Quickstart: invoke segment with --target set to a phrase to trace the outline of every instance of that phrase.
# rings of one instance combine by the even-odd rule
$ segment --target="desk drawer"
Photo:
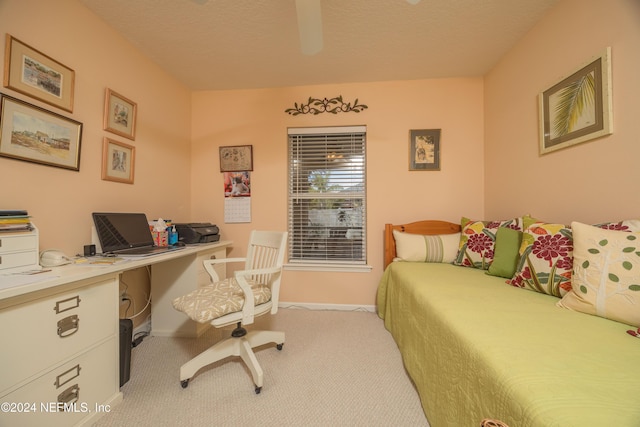
[[[38,236],[34,234],[16,234],[7,236],[5,235],[0,235],[0,254],[3,254],[9,252],[33,250],[37,252],[38,246]]]
[[[0,270],[11,268],[21,267],[28,266],[38,267],[38,255],[37,250],[32,250],[30,251],[17,252],[7,253],[0,253]]]
[[[64,360],[77,354],[93,344],[117,333],[117,280],[112,278],[100,281],[88,282],[86,286],[74,290],[45,297],[6,308],[0,312],[0,341],[4,349],[0,366],[0,392]]]
[[[14,405],[16,412],[0,412],[0,426],[70,426],[76,424],[86,417],[95,415],[96,412],[111,410],[101,405],[109,401],[118,390],[117,379],[113,367],[117,366],[116,355],[116,339],[112,338],[99,346],[56,368],[0,399],[0,401]]]

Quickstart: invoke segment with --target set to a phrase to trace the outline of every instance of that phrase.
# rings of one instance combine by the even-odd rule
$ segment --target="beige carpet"
[[[148,337],[132,351],[131,380],[121,388],[125,399],[97,422],[96,426],[405,426],[428,426],[417,392],[405,371],[396,345],[376,314],[368,312],[321,311],[289,308],[280,310],[275,316],[262,316],[254,328],[281,330],[286,333],[286,342],[282,351],[276,350],[275,346],[264,346],[255,353],[264,371],[264,385],[261,393],[256,396],[250,373],[239,360],[230,358],[200,370],[185,390],[180,387],[178,367],[229,331],[212,329],[199,339]]]

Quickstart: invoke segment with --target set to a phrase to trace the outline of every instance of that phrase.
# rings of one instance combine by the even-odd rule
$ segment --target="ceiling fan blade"
[[[296,0],[296,8],[300,41],[302,53],[306,55],[313,55],[321,51],[323,47],[323,40],[322,21],[320,0]]]

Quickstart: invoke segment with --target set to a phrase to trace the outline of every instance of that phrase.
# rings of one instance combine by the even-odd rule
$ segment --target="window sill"
[[[318,263],[291,263],[283,265],[285,270],[294,271],[311,271],[334,272],[361,272],[366,273],[371,272],[373,266],[361,264],[340,264]]]

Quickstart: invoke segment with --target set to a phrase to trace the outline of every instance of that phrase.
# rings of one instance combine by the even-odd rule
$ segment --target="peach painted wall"
[[[1,0],[0,5],[0,26],[2,39],[0,54],[4,58],[6,32],[74,70],[76,74],[73,113],[69,113],[3,87],[2,92],[83,123],[80,168],[78,172],[0,157],[0,209],[27,209],[40,229],[40,249],[58,248],[69,254],[81,253],[85,244],[90,243],[91,211],[143,211],[151,218],[159,216],[185,221],[190,219],[190,91],[169,76],[76,0]],[[132,141],[102,130],[105,88],[110,88],[136,102],[138,106],[136,140]],[[104,136],[135,146],[136,151],[135,180],[133,185],[101,180],[102,146]]]
[[[74,113],[66,113],[5,88],[1,91],[84,123],[79,173],[0,157],[0,180],[5,183],[0,194],[0,208],[27,208],[41,231],[41,248],[57,247],[73,255],[89,241],[92,210],[135,210],[180,221],[213,221],[221,226],[223,237],[237,242],[231,255],[242,255],[249,231],[254,228],[286,228],[286,127],[364,124],[368,126],[368,257],[372,273],[333,273],[285,272],[282,300],[293,302],[374,304],[376,286],[382,271],[382,229],[385,222],[401,223],[427,217],[458,221],[460,216],[495,218],[529,213],[548,220],[566,222],[576,219],[588,222],[638,216],[638,200],[634,198],[640,148],[636,141],[640,126],[634,101],[640,96],[640,81],[635,77],[640,66],[640,4],[634,0],[562,0],[483,79],[449,79],[282,88],[245,91],[198,92],[193,94],[157,67],[76,0],[0,0],[0,28],[77,71]],[[597,53],[607,46],[612,46],[614,135],[543,156],[538,155],[537,94]],[[101,181],[102,139],[106,136],[130,142],[102,130],[104,91],[108,86],[139,103],[135,146],[137,151],[135,185]],[[224,224],[222,182],[218,160],[219,145],[254,145],[252,224]],[[442,170],[438,172],[408,172],[408,130],[424,128],[442,128]],[[311,97],[332,97],[338,95],[370,106],[364,113],[291,117],[284,110]]]
[[[58,248],[70,255],[82,253],[83,245],[90,243],[91,211],[144,211],[150,218],[162,217],[180,221],[190,221],[190,91],[155,65],[76,0],[0,0],[0,56],[4,58],[6,32],[76,71],[73,114],[66,112],[5,88],[0,89],[4,93],[83,123],[80,168],[78,172],[0,157],[0,209],[27,209],[40,231],[40,249]],[[105,88],[110,88],[137,103],[138,111],[135,142],[102,130]],[[136,152],[134,185],[101,180],[102,146],[104,136],[135,146]],[[121,317],[128,317],[145,307],[149,292],[148,273],[144,269],[126,272],[121,279],[121,290],[127,292],[133,300],[132,307],[121,306]],[[150,313],[149,307],[134,320],[134,327],[141,325]]]
[[[244,246],[251,229],[287,229],[287,127],[348,125],[367,125],[367,180],[368,262],[374,269],[369,273],[348,273],[284,271],[281,301],[334,304],[374,304],[377,285],[382,273],[382,234],[385,223],[401,223],[429,218],[459,222],[461,214],[476,217],[484,213],[483,188],[483,79],[446,79],[279,88],[259,90],[217,91],[197,92],[193,94],[192,113],[192,212],[194,220],[215,222],[220,226],[222,237],[237,242],[230,256],[242,256],[245,252]],[[223,176],[219,171],[219,146],[253,144],[254,168],[252,175],[252,222],[248,224],[224,224]],[[441,128],[441,172],[408,171],[408,138],[410,129]],[[283,111],[296,103],[306,102],[309,97],[330,98],[339,94],[349,103],[357,99],[369,108],[358,114],[353,113],[290,116]]]
[[[485,190],[486,216],[493,218],[509,217],[527,212],[543,220],[567,223],[574,220],[590,223],[640,217],[640,201],[637,194],[640,171],[638,167],[640,125],[637,102],[640,97],[640,3],[636,0],[563,0],[542,19],[502,60],[485,78],[485,145],[486,182]],[[538,155],[538,93],[545,90],[608,47],[612,49],[613,134],[542,156]]]

